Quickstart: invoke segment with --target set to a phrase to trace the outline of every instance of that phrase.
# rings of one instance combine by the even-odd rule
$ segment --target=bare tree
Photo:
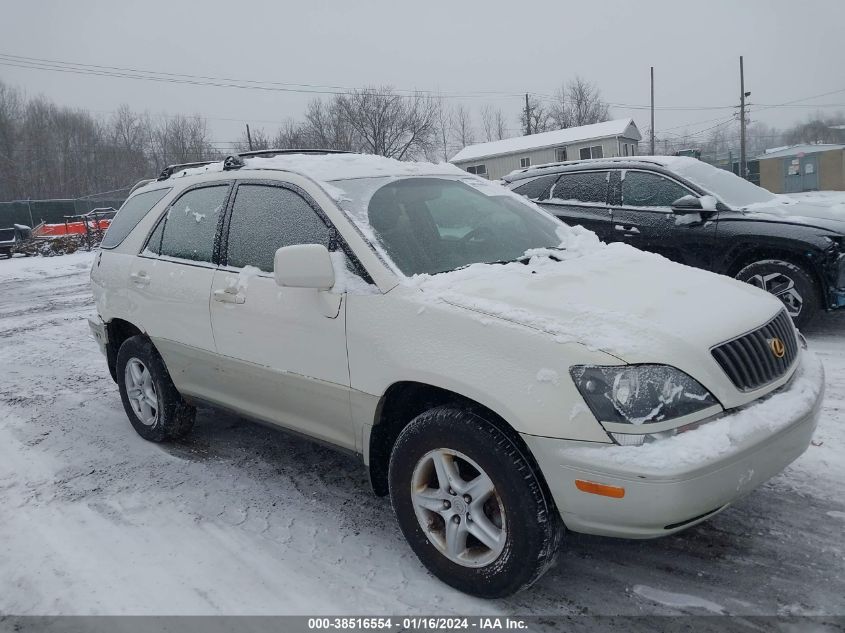
[[[845,123],[845,116],[841,113],[829,117],[819,112],[804,122],[795,125],[785,131],[783,140],[787,144],[814,143],[832,143],[841,142],[843,138],[843,130],[836,127]]]
[[[528,112],[524,109],[520,112],[520,124],[524,134],[545,132],[554,129],[554,124],[550,113],[537,97],[529,97]]]
[[[550,108],[550,115],[554,128],[561,129],[585,125],[606,121],[611,117],[608,104],[602,100],[599,88],[594,84],[577,75],[573,80],[559,87],[555,95],[555,99]]]
[[[450,139],[452,127],[452,118],[450,109],[442,98],[438,98],[435,125],[435,132],[437,148],[438,152],[442,155],[443,162],[448,161],[451,153]]]
[[[486,142],[487,141],[501,140],[508,137],[506,120],[501,108],[493,108],[488,105],[484,105],[481,111],[482,125]]]
[[[341,100],[337,96],[327,103],[317,99],[311,101],[306,110],[305,121],[301,131],[305,135],[301,142],[303,147],[349,151],[356,149],[356,131],[346,116]]]
[[[18,154],[18,145],[23,107],[23,97],[19,91],[0,82],[0,199],[10,199],[22,197],[23,193],[21,188],[20,175],[16,159]]]
[[[409,159],[423,154],[432,148],[435,137],[438,107],[435,98],[418,93],[409,97],[397,95],[391,87],[370,87],[339,96],[337,100],[345,118],[354,131],[362,149],[366,152],[399,159]]]
[[[467,146],[475,143],[475,132],[472,123],[472,119],[470,111],[463,104],[459,104],[452,109],[452,134],[458,149],[462,149]]]
[[[270,138],[262,128],[256,128],[250,127],[250,131],[248,135],[245,127],[234,146],[234,151],[239,152],[243,152],[253,150],[262,150],[271,149],[272,144]]]
[[[168,164],[193,162],[215,158],[218,154],[211,144],[206,120],[199,115],[190,116],[177,115],[170,117],[163,116],[153,125],[151,133],[151,152],[157,167],[162,167]]]

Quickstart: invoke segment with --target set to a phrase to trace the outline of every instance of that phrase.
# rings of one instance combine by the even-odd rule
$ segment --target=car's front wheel
[[[390,496],[402,531],[422,563],[442,581],[466,593],[487,598],[504,597],[528,587],[544,573],[554,560],[562,530],[557,512],[535,468],[520,446],[505,433],[476,412],[462,408],[440,407],[419,415],[401,433],[392,451],[389,470]]]
[[[158,442],[180,438],[187,434],[193,426],[196,409],[186,402],[173,384],[166,366],[150,340],[146,336],[138,335],[126,339],[121,345],[117,355],[116,371],[121,398],[127,415],[136,432],[147,440]]]
[[[778,260],[761,260],[746,266],[737,273],[736,279],[756,286],[774,295],[782,301],[796,326],[802,328],[809,324],[821,309],[820,294],[816,284],[810,273],[801,267],[786,261]]]

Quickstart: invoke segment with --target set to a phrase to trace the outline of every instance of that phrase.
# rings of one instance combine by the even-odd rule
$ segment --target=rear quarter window
[[[101,248],[110,249],[117,247],[129,234],[146,215],[172,188],[163,188],[137,194],[125,201],[112,221],[101,243]]]

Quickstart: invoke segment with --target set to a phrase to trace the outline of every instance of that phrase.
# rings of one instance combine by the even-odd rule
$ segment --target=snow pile
[[[805,194],[782,194],[775,196],[771,202],[752,204],[743,208],[750,216],[775,215],[786,220],[803,223],[811,223],[813,219],[834,220],[845,222],[845,195],[841,192],[812,192],[813,195]]]
[[[647,466],[651,469],[671,471],[682,467],[711,462],[729,453],[754,436],[776,434],[810,411],[824,386],[824,371],[819,360],[812,352],[805,350],[802,355],[802,363],[788,387],[735,412],[705,424],[693,430],[640,446],[610,446],[598,448],[589,447],[568,449],[564,452],[580,460],[610,461],[622,467]]]

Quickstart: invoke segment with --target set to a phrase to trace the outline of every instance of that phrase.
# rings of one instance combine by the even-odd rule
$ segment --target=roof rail
[[[345,154],[353,153],[345,150],[321,149],[311,148],[307,149],[268,149],[243,152],[227,156],[223,160],[223,171],[235,170],[244,166],[243,158],[247,158],[278,155],[283,154]],[[156,179],[160,181],[166,180],[180,170],[205,166],[220,161],[220,159],[186,163],[176,164],[165,167]],[[132,191],[152,181],[148,180],[137,183]]]
[[[238,156],[244,158],[268,156],[283,154],[347,154],[352,152],[344,150],[309,148],[307,149],[271,149],[257,150],[238,153]]]
[[[164,168],[157,178],[158,181],[166,180],[176,172],[185,169],[205,166],[220,161],[218,160],[208,160],[206,161],[202,161],[178,164],[170,165]]]

